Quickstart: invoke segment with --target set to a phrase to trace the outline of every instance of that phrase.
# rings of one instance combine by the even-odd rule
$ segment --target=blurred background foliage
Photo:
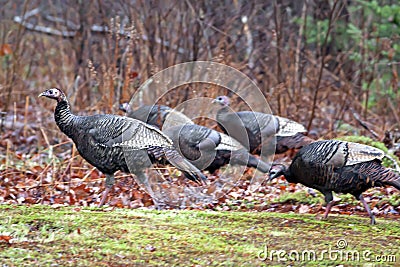
[[[228,65],[244,73],[260,88],[274,113],[300,122],[320,138],[342,138],[384,148],[381,141],[399,157],[400,131],[399,93],[400,31],[400,4],[398,0],[365,1],[361,0],[252,0],[211,1],[169,0],[165,1],[145,0],[116,1],[52,0],[0,0],[0,203],[63,203],[87,205],[94,204],[100,195],[103,179],[101,174],[81,158],[69,139],[57,129],[53,116],[55,101],[39,101],[37,95],[46,89],[54,86],[62,88],[69,97],[74,112],[79,114],[118,113],[119,104],[128,101],[143,83],[157,72],[176,64],[191,61],[212,61]],[[222,210],[239,209],[260,206],[257,210],[286,211],[299,210],[299,206],[289,204],[280,208],[264,205],[285,194],[298,192],[312,203],[304,212],[318,212],[320,208],[302,187],[290,185],[281,180],[274,184],[262,186],[255,194],[248,195],[248,182],[245,178],[242,184],[236,187],[225,200],[221,197]],[[227,89],[211,84],[197,83],[177,87],[161,98],[160,102],[174,107],[186,100],[198,97],[213,97],[229,93]],[[151,198],[137,187],[130,176],[121,174],[117,177],[113,206],[151,206]],[[392,193],[394,189],[386,188],[368,195],[381,214],[392,214],[398,195]],[[248,105],[232,94],[232,107],[237,110],[248,109]],[[201,118],[200,123],[215,127],[215,122]],[[160,96],[163,92],[157,89],[144,94]]]
[[[377,134],[374,138],[382,139],[385,131],[400,127],[399,101],[400,23],[400,3],[394,0],[372,1],[351,0],[247,1],[182,1],[178,0],[160,1],[137,0],[127,1],[92,1],[72,0],[14,1],[0,0],[0,110],[17,120],[19,115],[34,115],[33,123],[42,122],[43,112],[51,121],[52,103],[45,102],[37,103],[37,95],[46,88],[57,86],[63,88],[70,98],[75,111],[85,113],[118,112],[118,103],[127,101],[142,83],[158,71],[179,63],[197,60],[215,61],[237,68],[254,80],[268,100],[274,113],[296,120],[317,131],[319,135],[328,138],[347,133],[371,136],[369,132],[360,127],[359,120],[365,121]],[[194,95],[212,97],[225,92],[223,88],[206,87],[207,90],[195,90],[197,85],[188,85],[176,94],[166,97],[172,107]],[[353,114],[359,115],[358,121]]]

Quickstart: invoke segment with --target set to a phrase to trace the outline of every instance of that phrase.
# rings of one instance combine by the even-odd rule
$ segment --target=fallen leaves
[[[10,244],[10,239],[11,241],[12,237],[7,235],[0,235],[0,244],[1,242],[5,242],[9,244]]]
[[[145,250],[152,252],[156,251],[156,247],[155,247],[151,245],[146,245]]]
[[[309,213],[310,211],[310,207],[309,205],[301,204],[298,210],[298,211],[300,214]]]
[[[14,168],[0,171],[0,202],[11,204],[34,204],[38,203],[50,205],[55,208],[67,205],[82,206],[97,206],[104,188],[104,179],[100,173],[89,166],[83,165],[77,169],[72,168],[70,172],[63,172],[63,164],[57,168],[48,168],[49,177],[54,177],[51,183],[42,181],[39,176],[44,175],[42,167],[36,166],[28,172],[19,170]],[[283,179],[277,179],[273,182],[263,184],[254,192],[249,189],[250,182],[248,178],[244,178],[227,194],[222,196],[217,200],[202,207],[187,207],[191,209],[212,209],[222,211],[257,211],[309,213],[321,213],[325,210],[322,207],[323,198],[319,193],[311,192],[304,186],[288,183]],[[129,208],[133,209],[154,206],[152,198],[137,184],[132,176],[120,174],[116,176],[116,183],[109,195],[108,200],[109,210],[116,208]],[[370,205],[376,215],[400,217],[400,207],[389,204],[390,195],[395,201],[397,191],[386,188],[368,190],[363,196]],[[331,213],[350,214],[366,214],[362,206],[355,199],[350,202],[343,200],[332,208]],[[302,192],[304,200],[294,198],[288,202],[280,200],[284,194],[294,195]],[[205,192],[213,192],[216,190],[206,189]],[[311,204],[317,200],[321,204]],[[219,177],[211,177],[215,180]],[[216,187],[213,183],[211,187]],[[163,189],[168,190],[168,186]]]
[[[0,56],[4,56],[7,55],[12,54],[12,50],[10,44],[1,44],[0,47]]]
[[[104,189],[104,175],[81,158],[74,150],[70,140],[64,141],[60,140],[54,146],[33,150],[29,140],[38,140],[36,135],[23,136],[17,131],[8,131],[3,134],[3,138],[0,142],[0,151],[4,156],[0,156],[0,163],[3,168],[0,172],[0,203],[13,204],[43,204],[50,205],[55,208],[70,205],[78,207],[91,206],[97,206]],[[204,204],[192,205],[185,189],[188,184],[174,168],[169,167],[158,170],[162,173],[161,178],[155,178],[150,182],[155,185],[154,190],[159,190],[165,193],[172,199],[186,198],[187,202],[181,208],[194,209],[211,209],[221,211],[258,211],[279,212],[314,213],[319,214],[325,210],[322,206],[323,198],[320,193],[297,184],[291,184],[281,177],[271,182],[262,184],[257,190],[252,191],[250,181],[253,170],[247,170],[240,179],[234,179],[230,176],[208,175],[211,184],[201,192],[209,196],[213,201],[206,200]],[[116,173],[116,183],[109,194],[105,211],[110,211],[116,208],[129,208],[134,209],[154,206],[153,199],[136,182],[133,175]],[[400,218],[400,200],[397,189],[389,187],[368,190],[363,196],[376,214]],[[332,213],[353,214],[366,214],[360,203],[353,199],[349,201],[344,200],[332,208]],[[227,192],[220,192],[220,183],[230,182],[232,189]],[[283,198],[284,195],[294,196],[300,192],[302,196],[301,200],[295,197]]]

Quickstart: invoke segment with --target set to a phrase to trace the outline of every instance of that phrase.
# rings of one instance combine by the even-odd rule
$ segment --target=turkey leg
[[[107,175],[106,173],[106,179],[105,184],[106,188],[104,192],[103,193],[102,197],[98,206],[98,207],[102,207],[104,204],[108,194],[110,190],[113,186],[115,182],[115,180],[114,175]]]
[[[366,202],[362,195],[360,195],[359,199],[363,205],[368,214],[371,219],[371,225],[372,225],[376,224],[375,217],[373,213],[372,213],[370,208],[368,204]]]

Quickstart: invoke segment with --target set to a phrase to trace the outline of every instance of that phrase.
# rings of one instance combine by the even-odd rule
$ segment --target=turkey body
[[[373,147],[356,143],[332,140],[324,140],[315,142],[303,147],[296,155],[288,169],[282,167],[271,171],[271,179],[283,174],[288,182],[295,183],[300,183],[304,185],[318,190],[324,195],[327,206],[324,218],[326,218],[331,208],[335,203],[332,192],[341,193],[350,193],[362,202],[371,219],[371,223],[375,224],[375,219],[362,195],[363,192],[372,187],[379,187],[388,185],[393,186],[400,190],[400,176],[392,172],[381,165],[381,161],[384,156],[384,152]]]
[[[195,124],[189,124],[167,128],[164,133],[171,138],[177,150],[194,165],[198,168],[208,170],[211,174],[226,164],[239,165],[256,168],[265,173],[269,171],[270,165],[251,155],[248,152],[240,143],[229,136],[206,127]]]
[[[229,136],[203,126],[195,124],[187,117],[183,114],[174,110],[167,106],[162,105],[148,106],[144,106],[130,113],[129,108],[124,103],[121,109],[127,112],[127,116],[141,120],[161,128],[167,116],[173,116],[172,120],[176,122],[175,126],[171,125],[163,131],[173,142],[176,149],[195,166],[200,169],[204,169],[212,173],[229,163],[235,165],[246,166],[256,168],[264,173],[268,172],[270,165],[251,155],[248,152],[238,141]]]
[[[143,170],[151,166],[155,162],[168,162],[184,172],[187,177],[195,181],[204,181],[206,178],[199,170],[186,160],[174,149],[172,141],[159,130],[138,120],[121,116],[107,114],[87,116],[77,116],[71,113],[70,107],[67,99],[64,93],[59,88],[53,88],[47,90],[38,96],[44,96],[58,101],[54,114],[56,123],[60,130],[70,138],[75,144],[78,151],[82,157],[106,175],[106,189],[100,202],[99,206],[102,206],[110,189],[114,183],[114,173],[119,170],[125,172],[135,174],[141,183],[145,185],[149,188],[148,180]]]
[[[121,134],[123,131],[132,127],[132,133],[136,131],[140,132],[147,128],[147,127],[132,120],[127,120],[122,117],[110,115],[95,115],[91,116],[74,116],[70,122],[66,125],[60,119],[56,119],[57,124],[61,131],[67,135],[75,144],[78,151],[82,157],[105,174],[111,174],[119,170],[127,173],[131,172],[134,173],[150,166],[155,159],[152,151],[161,150],[168,147],[168,140],[160,138],[157,144],[151,145],[138,141],[131,147],[122,145],[123,140],[128,140],[135,136],[126,134]],[[135,164],[127,164],[126,158],[128,158]],[[140,135],[140,138],[146,139],[145,135]]]
[[[216,119],[221,129],[227,134],[233,137],[244,145],[251,153],[258,154],[263,153],[262,149],[269,149],[269,145],[274,142],[274,138],[276,138],[276,143],[274,149],[276,153],[283,153],[290,149],[297,149],[314,141],[314,140],[304,135],[307,131],[304,126],[294,121],[281,117],[263,113],[250,111],[246,111],[232,112],[229,106],[230,104],[230,99],[225,96],[219,96],[213,101],[221,105],[221,106],[217,113]],[[267,150],[268,154],[271,151]]]
[[[264,114],[247,111],[237,112],[228,112],[226,108],[221,108],[218,112],[216,118],[218,124],[225,134],[231,136],[237,140],[251,152],[257,154],[261,154],[261,145],[264,140],[272,141],[270,137],[274,137],[276,130],[276,123],[273,116],[265,116]]]
[[[183,124],[193,124],[192,120],[184,114],[169,107],[164,105],[147,105],[140,107],[136,110],[132,110],[130,105],[128,103],[124,103],[120,105],[120,110],[126,112],[126,116],[132,118],[145,122],[160,129],[168,118],[169,126],[175,126]]]

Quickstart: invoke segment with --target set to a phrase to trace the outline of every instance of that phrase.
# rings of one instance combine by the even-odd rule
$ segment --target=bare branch
[[[362,121],[358,113],[356,113],[352,108],[351,110],[354,117],[359,123],[360,125],[368,131],[377,139],[379,139],[379,135],[376,132],[369,128],[369,127],[366,122]]]
[[[299,31],[299,35],[297,39],[295,61],[294,73],[293,84],[292,91],[293,89],[293,95],[295,95],[297,89],[301,84],[299,76],[300,57],[301,51],[301,46],[303,42],[303,35],[306,27],[307,17],[306,19],[307,12],[308,0],[305,0],[303,6],[302,10],[301,21],[303,22],[300,26]]]
[[[37,25],[27,22],[28,18],[37,14],[40,12],[40,8],[37,8],[30,11],[26,12],[24,16],[15,16],[13,21],[20,24],[29,30],[40,32],[53,35],[67,37],[74,37],[76,33],[76,31],[62,31],[48,27]]]
[[[323,51],[322,51],[320,67],[318,78],[314,93],[311,114],[307,128],[308,132],[310,129],[315,116],[316,104],[317,106],[318,92],[319,92],[322,79],[322,75],[325,68],[326,53],[327,49],[328,41],[329,37],[335,21],[339,15],[340,11],[343,7],[343,6],[339,7],[339,9],[336,13],[337,6],[340,1],[339,0],[335,0],[333,6],[329,15],[328,26],[328,28],[324,39],[323,46]]]
[[[29,30],[43,33],[57,36],[61,36],[65,38],[73,38],[76,34],[79,26],[70,21],[65,21],[59,18],[51,16],[46,16],[46,19],[52,22],[64,22],[72,30],[60,30],[50,27],[43,26],[30,23],[26,20],[31,17],[40,13],[40,8],[37,8],[27,12],[24,16],[15,16],[13,20],[24,27]],[[170,48],[176,51],[181,54],[185,53],[186,51],[176,45],[171,45],[170,42],[162,40],[159,37],[155,37],[155,42],[164,46],[165,47]],[[109,33],[110,31],[109,26],[93,25],[90,28],[91,31],[95,33]],[[131,36],[131,31],[125,31],[122,26],[117,33],[122,36],[126,38],[134,38],[134,36]],[[149,39],[147,35],[142,34],[140,37],[143,41],[148,41]]]

